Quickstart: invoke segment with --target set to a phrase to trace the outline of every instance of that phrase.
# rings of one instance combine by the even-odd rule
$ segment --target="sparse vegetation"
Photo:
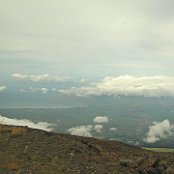
[[[11,132],[11,128],[8,127],[0,123],[0,133],[7,133]]]
[[[143,149],[152,151],[157,152],[173,152],[174,154],[174,149],[170,148],[149,148],[143,147]]]
[[[3,131],[0,131],[0,174],[93,174],[163,174],[174,174],[174,157],[172,153],[158,153],[127,145],[120,142],[81,137],[64,134],[60,134],[36,130],[25,127],[3,126]]]

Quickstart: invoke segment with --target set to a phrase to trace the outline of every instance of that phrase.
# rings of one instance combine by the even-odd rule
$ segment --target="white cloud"
[[[0,115],[0,123],[6,125],[22,126],[27,126],[31,128],[43,130],[47,131],[51,131],[55,129],[54,128],[56,125],[52,123],[45,122],[41,122],[35,123],[29,120],[25,119],[19,119],[13,118],[13,119],[6,117]]]
[[[38,91],[38,87],[37,89],[32,87],[30,87],[29,90],[33,92],[34,92]],[[40,88],[39,89],[40,91]]]
[[[92,137],[92,133],[93,131],[99,133],[101,133],[103,128],[103,125],[101,124],[96,124],[94,125],[84,125],[73,127],[67,130],[67,132],[68,132],[73,135],[84,136],[88,137]]]
[[[93,126],[91,125],[83,125],[81,126],[73,127],[69,129],[68,130],[69,133],[73,135],[84,136],[88,137],[92,137],[91,130],[92,132]]]
[[[144,139],[145,142],[150,143],[154,143],[159,140],[165,138],[166,138],[174,133],[173,130],[174,132],[174,125],[170,123],[168,119],[163,120],[165,121],[159,122],[153,122],[152,126],[149,126],[149,130]]]
[[[19,89],[19,93],[20,92],[22,93],[26,91],[23,89]]]
[[[53,91],[54,91],[58,90],[55,88],[50,89]]]
[[[93,122],[96,123],[107,123],[109,121],[107,116],[98,116],[94,118]]]
[[[117,131],[117,128],[113,127],[109,129],[112,131]]]
[[[29,80],[34,82],[49,81],[58,82],[62,82],[73,81],[73,79],[72,78],[67,76],[63,77],[57,76],[52,76],[48,74],[43,74],[35,75],[31,74],[27,75],[27,74],[14,73],[13,75],[12,73],[12,77],[19,80]]]
[[[47,94],[49,90],[49,89],[42,87],[44,88],[35,88],[31,87],[28,89],[32,92],[38,92],[38,91],[44,94]]]
[[[41,88],[43,94],[47,94],[48,93],[48,89],[46,88]]]
[[[5,86],[0,86],[0,92],[1,92],[7,89],[7,87]]]
[[[107,123],[109,121],[107,116],[98,116],[94,118],[93,121],[93,122],[97,124],[93,125],[85,125],[73,127],[67,130],[67,132],[68,132],[73,135],[84,136],[88,137],[92,137],[92,131],[99,133],[101,133],[103,128],[103,125],[99,123]]]
[[[95,124],[97,125],[94,125],[93,129],[98,133],[101,133],[103,128],[103,125],[99,124]]]
[[[117,96],[115,95],[135,96],[146,96],[151,97],[151,96],[155,97],[162,96],[174,96],[174,77],[164,76],[146,76],[138,77],[127,75],[123,75],[125,76],[111,77],[105,77],[104,79],[97,83],[92,83],[91,85],[84,87],[77,88],[73,88],[68,90],[61,90],[58,92],[70,95],[86,96],[91,95],[99,96],[102,95],[110,95]]]

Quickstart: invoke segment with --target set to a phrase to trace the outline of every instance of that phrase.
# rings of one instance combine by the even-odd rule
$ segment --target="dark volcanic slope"
[[[155,153],[143,150],[139,148],[126,145],[122,143],[114,141],[106,141],[97,139],[74,136],[63,134],[52,133],[26,128],[28,127],[17,127],[0,125],[0,174],[149,174],[158,174],[162,173],[167,174],[174,174],[174,154],[170,153]]]

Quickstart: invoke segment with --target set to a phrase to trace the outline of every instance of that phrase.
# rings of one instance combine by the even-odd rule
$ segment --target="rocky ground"
[[[31,129],[24,127],[17,127],[0,125],[0,174],[174,174],[174,153],[157,153],[144,150],[143,149],[131,146],[115,141],[108,141],[91,138],[75,136],[65,134],[51,133],[43,131]]]

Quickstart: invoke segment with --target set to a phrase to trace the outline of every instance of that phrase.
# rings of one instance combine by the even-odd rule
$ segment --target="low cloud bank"
[[[53,128],[57,125],[55,124],[50,123],[46,122],[41,122],[35,123],[29,120],[25,119],[17,119],[13,118],[13,119],[0,115],[0,124],[8,125],[21,126],[27,126],[31,128],[43,130],[47,131],[51,131],[55,129]]]
[[[103,125],[97,124],[95,125],[84,125],[73,127],[67,130],[67,132],[71,134],[71,135],[75,135],[88,137],[92,137],[92,131],[94,131],[98,133],[101,133],[103,128]]]
[[[91,131],[93,130],[93,126],[91,125],[83,125],[81,126],[73,127],[67,130],[69,131],[66,131],[73,135],[83,136],[88,137],[92,137]]]
[[[5,86],[0,86],[0,92],[1,92],[7,89],[7,87]]]
[[[174,134],[174,125],[170,123],[168,119],[163,120],[165,121],[159,122],[153,122],[153,123],[150,127],[149,125],[149,130],[144,139],[145,142],[150,143],[155,143],[155,142],[168,137],[169,136]]]
[[[103,124],[100,123],[105,123],[109,122],[109,120],[107,116],[96,116],[93,120],[93,123],[94,121],[95,125],[84,125],[73,127],[67,130],[67,132],[68,132],[73,135],[84,136],[88,137],[92,137],[92,132],[101,133],[103,129]]]
[[[96,96],[107,95],[118,96],[116,95],[133,96],[145,96],[149,97],[170,96],[174,96],[174,77],[162,76],[148,76],[138,77],[127,75],[123,75],[125,76],[111,77],[105,77],[104,79],[97,83],[92,83],[88,86],[86,86],[78,88],[74,88],[66,90],[61,90],[58,92],[69,95],[85,96],[92,95]]]

